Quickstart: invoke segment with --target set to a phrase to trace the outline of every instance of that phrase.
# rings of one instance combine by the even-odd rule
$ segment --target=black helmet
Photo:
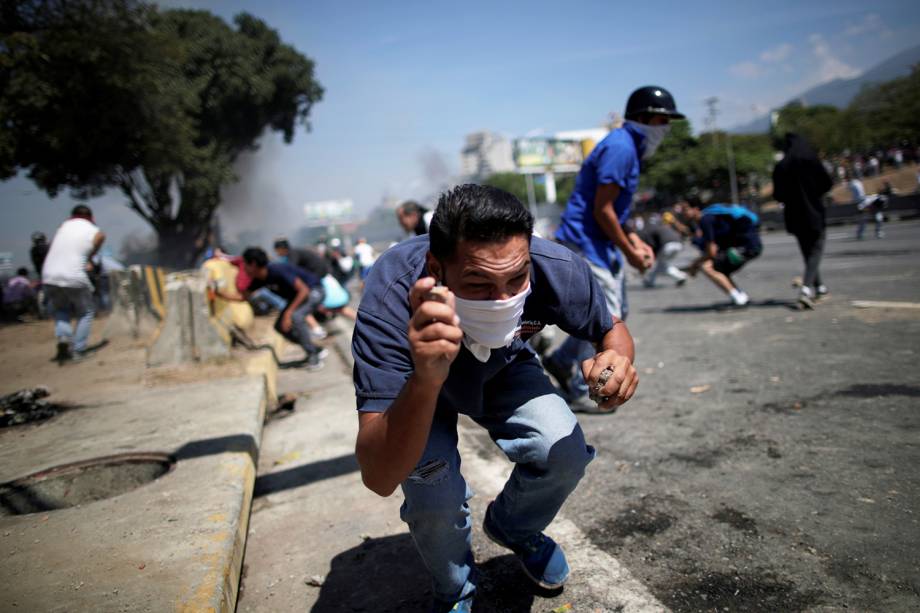
[[[673,97],[666,89],[656,86],[644,86],[637,89],[630,95],[626,106],[625,119],[633,119],[644,113],[666,115],[674,119],[685,119],[684,115],[678,112]]]
[[[45,234],[41,232],[33,232],[31,236],[32,242],[37,243],[44,243],[48,241]]]

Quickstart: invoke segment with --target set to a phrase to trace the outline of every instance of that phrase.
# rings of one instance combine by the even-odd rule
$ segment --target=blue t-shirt
[[[249,287],[250,291],[263,287],[267,287],[284,299],[289,302],[298,294],[295,285],[295,279],[299,278],[311,289],[322,286],[321,281],[318,277],[303,269],[288,263],[280,262],[271,262],[267,265],[268,273],[265,280],[253,279]]]
[[[531,246],[531,293],[526,300],[521,322],[521,334],[508,347],[493,349],[487,363],[480,362],[463,346],[452,365],[439,397],[438,406],[473,416],[483,415],[484,387],[509,365],[517,361],[532,359],[535,354],[525,341],[545,326],[555,324],[574,337],[599,342],[613,325],[603,292],[584,261],[562,246],[533,236]],[[430,247],[427,234],[403,242],[385,251],[375,263],[367,279],[353,335],[352,348],[355,363],[353,374],[358,410],[370,412],[384,412],[399,394],[414,368],[408,341],[408,323],[410,318],[409,291],[419,278],[427,276],[426,255]]]
[[[640,168],[640,150],[645,137],[628,124],[610,132],[591,152],[578,173],[575,188],[568,202],[555,237],[578,250],[593,263],[604,268],[610,268],[614,260],[622,264],[621,255],[594,218],[594,203],[598,185],[617,184],[621,189],[613,206],[621,226],[629,219],[633,196],[638,187]]]
[[[701,250],[707,243],[714,242],[722,250],[732,247],[739,247],[752,250],[759,250],[761,246],[758,219],[754,213],[737,205],[715,205],[704,210],[699,222],[700,236],[694,241]]]

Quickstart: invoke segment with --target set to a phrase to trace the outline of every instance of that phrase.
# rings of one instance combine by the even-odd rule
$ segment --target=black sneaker
[[[54,360],[60,363],[70,360],[74,357],[71,351],[70,344],[65,342],[57,342],[57,351]]]

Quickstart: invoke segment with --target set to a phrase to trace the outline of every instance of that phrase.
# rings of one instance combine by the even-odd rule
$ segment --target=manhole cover
[[[13,481],[0,484],[0,516],[20,515],[62,509],[117,496],[155,480],[168,472],[175,462],[169,455],[157,453],[140,453],[110,456],[59,466]]]

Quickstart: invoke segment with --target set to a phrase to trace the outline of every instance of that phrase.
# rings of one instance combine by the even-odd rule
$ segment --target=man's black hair
[[[455,252],[458,242],[462,240],[488,243],[502,241],[513,236],[523,235],[529,242],[533,231],[534,220],[527,208],[513,195],[498,188],[482,185],[466,184],[455,187],[441,195],[429,228],[430,246],[431,253],[439,260],[449,259]]]
[[[702,200],[698,195],[691,195],[686,198],[686,201],[690,208],[701,209],[705,206]]]
[[[273,249],[290,249],[290,245],[287,239],[282,238],[275,241],[273,245]]]
[[[410,200],[404,202],[399,205],[399,210],[404,214],[411,214],[415,213],[424,214],[428,210],[417,202]]]
[[[71,212],[71,217],[79,217],[88,219],[93,217],[91,209],[85,205],[81,204],[74,207]]]
[[[261,247],[249,247],[243,252],[242,256],[245,263],[255,265],[261,268],[267,266],[269,261],[266,253]]]
[[[19,267],[16,272],[17,276],[22,276],[27,277],[28,275],[28,269],[24,267]]]

